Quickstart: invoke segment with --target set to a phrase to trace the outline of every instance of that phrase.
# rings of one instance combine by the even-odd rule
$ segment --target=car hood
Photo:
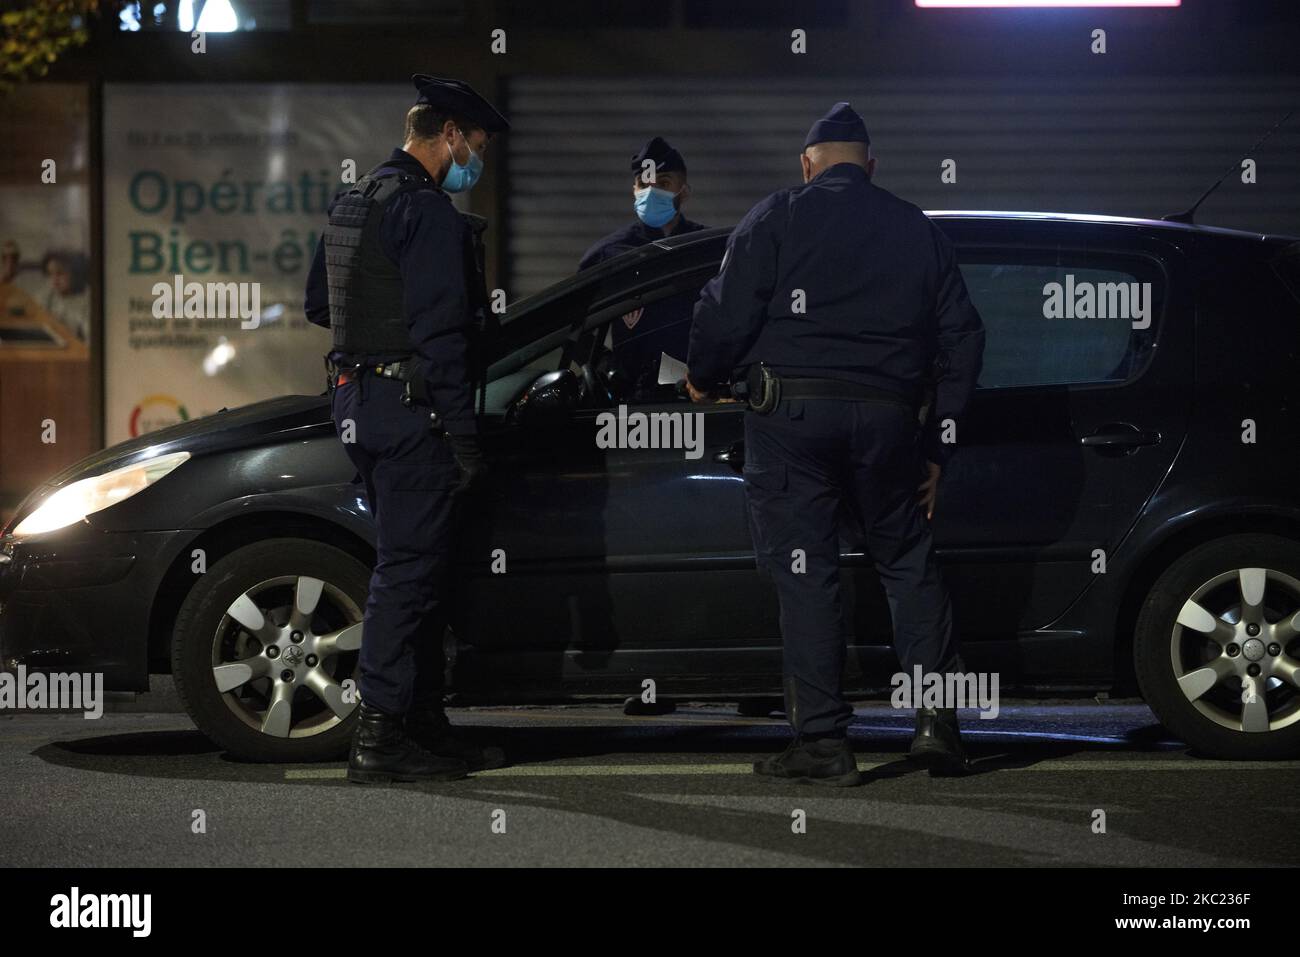
[[[195,455],[283,441],[286,432],[332,432],[328,395],[316,396],[291,395],[261,401],[234,409],[228,409],[163,428],[109,447],[77,462],[44,483],[44,488],[58,487],[70,482],[129,464],[133,460],[185,450]]]

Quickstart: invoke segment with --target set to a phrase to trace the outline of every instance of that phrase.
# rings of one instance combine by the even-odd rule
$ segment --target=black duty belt
[[[405,384],[401,401],[402,405],[409,408],[416,406],[429,409],[430,428],[441,434],[442,422],[439,412],[434,408],[426,387],[421,381],[420,366],[417,358],[407,357],[397,361],[380,363],[374,362],[340,363],[332,362],[327,355],[325,360],[328,391],[332,393],[338,387],[353,382],[359,383],[367,375],[396,380]]]
[[[831,379],[815,378],[791,378],[781,377],[781,399],[815,399],[819,398],[855,401],[874,401],[898,405],[910,409],[915,407],[900,395],[885,389],[863,384]]]
[[[333,363],[327,357],[326,362],[330,386],[335,387],[358,379],[363,375],[373,375],[405,382],[409,380],[413,364],[410,359],[384,363]]]
[[[897,406],[915,412],[917,405],[896,392],[874,386],[842,380],[812,377],[784,377],[778,375],[769,367],[761,363],[751,367],[741,389],[733,388],[733,394],[748,401],[751,409],[762,414],[770,413],[784,399],[827,399],[878,402]]]
[[[411,375],[412,361],[408,358],[388,363],[379,363],[363,360],[352,363],[332,363],[329,359],[325,359],[325,367],[333,374],[350,373],[353,377],[357,374],[367,374],[367,376],[379,376],[383,378],[393,378],[405,382]]]

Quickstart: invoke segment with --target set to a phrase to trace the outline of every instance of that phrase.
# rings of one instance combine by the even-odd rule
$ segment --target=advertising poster
[[[109,85],[105,89],[105,320],[106,324],[105,437],[110,444],[181,421],[283,394],[317,394],[325,388],[322,356],[329,348],[329,332],[308,323],[303,314],[304,285],[329,202],[349,175],[360,176],[400,144],[410,90],[403,86],[340,87],[319,85]]]

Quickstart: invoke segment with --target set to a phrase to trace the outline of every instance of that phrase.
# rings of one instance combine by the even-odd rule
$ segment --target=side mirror
[[[553,425],[567,420],[571,412],[577,407],[580,397],[580,386],[577,378],[571,370],[566,369],[542,374],[512,405],[512,416],[522,426],[531,427]]]

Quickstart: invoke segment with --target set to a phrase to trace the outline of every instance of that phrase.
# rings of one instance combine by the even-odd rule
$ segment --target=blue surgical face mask
[[[449,154],[451,155],[451,164],[440,187],[445,191],[451,193],[465,192],[471,189],[479,179],[483,166],[483,160],[471,149],[468,162],[463,165],[456,161],[454,153],[448,143]],[[464,131],[458,131],[464,139]]]
[[[675,204],[676,194],[657,187],[648,187],[634,192],[634,208],[637,215],[643,223],[652,228],[660,228],[672,220],[677,213]]]

